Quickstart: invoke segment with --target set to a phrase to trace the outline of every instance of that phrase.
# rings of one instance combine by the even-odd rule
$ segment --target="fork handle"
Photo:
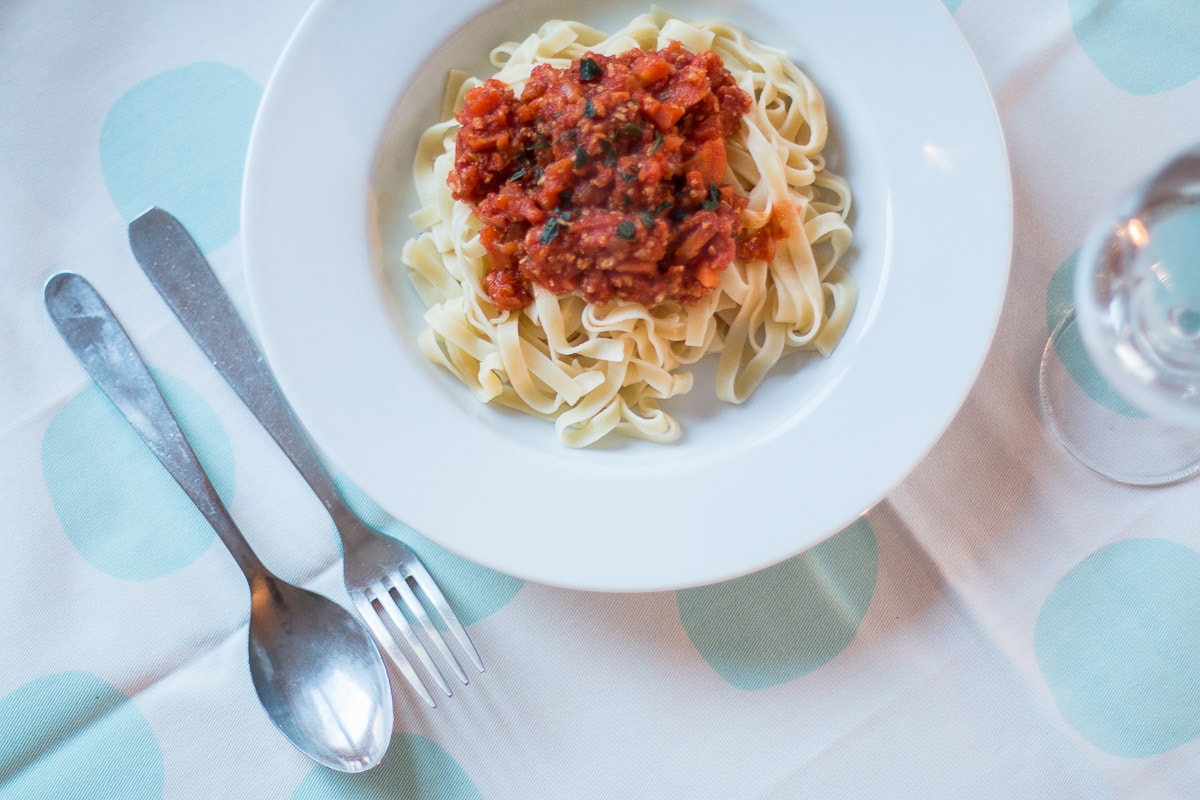
[[[353,517],[273,376],[265,360],[201,251],[182,224],[164,209],[152,208],[129,224],[130,247],[146,275],[202,351],[272,437],[330,513],[343,537],[344,521]]]
[[[124,330],[100,295],[86,279],[74,273],[60,273],[51,278],[45,288],[45,303],[49,314],[65,341],[92,377],[210,523],[249,580],[267,572],[238,529],[208,478],[144,363]]]

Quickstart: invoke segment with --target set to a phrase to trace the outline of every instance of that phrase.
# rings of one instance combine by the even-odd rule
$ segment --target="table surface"
[[[247,668],[248,592],[230,557],[57,338],[41,304],[45,280],[64,268],[89,276],[125,323],[226,501],[263,559],[285,577],[344,600],[336,535],[316,501],[180,328],[132,260],[124,226],[146,206],[163,205],[186,222],[246,317],[238,219],[240,182],[248,134],[266,80],[308,0],[84,3],[64,7],[30,0],[6,0],[0,8],[0,460],[0,798],[801,798],[1185,798],[1200,794],[1200,480],[1152,490],[1120,486],[1087,471],[1057,446],[1039,419],[1036,373],[1048,332],[1069,310],[1069,276],[1083,232],[1119,192],[1200,136],[1200,4],[1184,0],[945,0],[992,89],[1008,144],[1015,194],[1014,256],[1006,303],[994,344],[969,399],[935,448],[897,488],[846,530],[789,561],[719,585],[648,594],[592,594],[532,585],[461,560],[409,530],[344,482],[349,501],[381,530],[410,542],[438,578],[484,656],[488,671],[430,710],[398,686],[396,737],[382,766],[352,777],[315,766],[287,744],[257,703]]]

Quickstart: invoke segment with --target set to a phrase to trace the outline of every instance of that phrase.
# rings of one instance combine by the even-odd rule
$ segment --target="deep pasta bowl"
[[[503,41],[521,40],[548,19],[569,18],[612,32],[650,7],[626,0],[581,6],[560,0],[512,0],[489,6],[471,0],[451,5],[318,1],[300,24],[268,84],[252,136],[243,195],[243,248],[251,302],[266,354],[297,412],[333,463],[387,511],[453,552],[501,571],[548,584],[594,590],[634,591],[676,588],[729,578],[775,563],[832,535],[885,495],[928,452],[966,397],[989,347],[1003,301],[1011,252],[1012,199],[1004,142],[987,88],[952,19],[938,0],[870,0],[850,6],[807,1],[675,2],[669,10],[687,19],[729,19],[754,40],[783,49],[821,88],[830,115],[829,163],[852,187],[854,246],[844,263],[860,289],[858,304],[843,339],[828,358],[799,352],[785,357],[744,405],[721,404],[712,393],[712,357],[696,365],[692,392],[663,403],[683,424],[684,436],[670,445],[624,439],[578,450],[562,446],[548,422],[480,403],[460,382],[424,357],[418,344],[424,309],[400,265],[399,250],[418,231],[407,215],[418,208],[410,172],[418,139],[441,116],[444,79],[451,68],[487,77],[489,51]]]

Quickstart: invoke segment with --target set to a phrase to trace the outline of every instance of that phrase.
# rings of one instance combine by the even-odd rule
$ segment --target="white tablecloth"
[[[352,502],[385,530],[416,545],[467,623],[489,670],[430,711],[397,686],[396,738],[382,766],[353,777],[315,766],[285,742],[256,701],[247,667],[248,592],[230,557],[65,349],[42,308],[42,289],[49,275],[67,268],[90,277],[126,325],[249,539],[278,573],[344,600],[336,535],[316,501],[194,346],[131,259],[125,224],[148,205],[163,205],[185,220],[247,318],[238,229],[239,186],[247,138],[262,88],[308,0],[76,3],[5,0],[0,6],[0,666],[0,798],[653,798],[1187,798],[1200,792],[1200,481],[1152,490],[1121,487],[1084,470],[1051,440],[1038,417],[1036,373],[1048,330],[1069,308],[1068,275],[1082,233],[1119,192],[1200,135],[1200,3],[1178,0],[946,0],[991,86],[1007,139],[1016,194],[1014,259],[1007,301],[993,348],[963,410],[930,454],[892,494],[843,532],[795,559],[717,586],[642,595],[585,594],[525,583],[460,560],[394,522],[345,482]]]

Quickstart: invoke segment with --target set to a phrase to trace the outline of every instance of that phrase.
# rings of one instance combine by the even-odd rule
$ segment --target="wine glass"
[[[1091,469],[1119,482],[1137,485],[1161,485],[1179,481],[1200,471],[1200,150],[1200,145],[1180,153],[1118,201],[1090,232],[1081,247],[1074,275],[1074,310],[1053,330],[1043,353],[1039,381],[1043,420],[1065,449]]]

